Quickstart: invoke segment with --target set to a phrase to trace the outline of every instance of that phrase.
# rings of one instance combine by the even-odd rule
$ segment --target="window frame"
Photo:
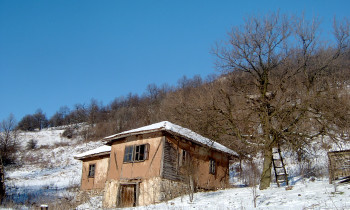
[[[215,159],[210,158],[209,161],[209,173],[215,175],[216,173],[216,163]]]
[[[127,163],[142,162],[148,159],[149,154],[149,150],[150,146],[148,142],[144,144],[126,145],[124,150],[124,154],[123,163]]]
[[[181,151],[179,159],[179,164],[178,164],[181,168],[181,166],[185,166],[189,158],[188,155],[189,155],[187,151],[185,149],[181,149]]]
[[[146,160],[148,155],[148,150],[149,144],[142,144],[138,145],[134,145],[134,159],[133,157],[134,162],[141,162]],[[143,151],[141,151],[141,150],[143,146]],[[142,158],[142,159],[140,158],[141,156]]]
[[[94,164],[89,164],[88,177],[89,178],[94,178],[95,177],[96,169],[96,163],[92,163]]]
[[[124,151],[123,163],[126,163],[133,162],[134,156],[134,145],[128,145],[130,146],[125,146]]]

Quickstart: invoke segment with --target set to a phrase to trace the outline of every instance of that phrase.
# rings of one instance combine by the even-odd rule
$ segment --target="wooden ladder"
[[[280,187],[280,184],[285,183],[286,185],[290,185],[288,183],[288,176],[283,159],[281,153],[280,147],[278,145],[275,149],[274,147],[272,151],[273,152],[272,159],[272,161],[274,169],[277,186]]]

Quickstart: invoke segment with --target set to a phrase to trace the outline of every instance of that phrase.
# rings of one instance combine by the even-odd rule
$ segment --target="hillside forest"
[[[16,139],[16,130],[31,131],[48,127],[67,126],[64,135],[69,138],[79,135],[87,141],[98,140],[106,136],[134,128],[166,120],[197,132],[234,150],[239,154],[241,159],[248,159],[262,154],[264,160],[260,177],[260,190],[269,187],[271,178],[272,148],[279,146],[298,155],[300,162],[315,139],[325,139],[323,147],[327,148],[332,143],[340,144],[344,141],[349,141],[350,115],[350,100],[349,96],[350,74],[349,20],[334,20],[331,38],[320,31],[320,22],[317,18],[307,19],[303,16],[293,16],[276,13],[272,13],[265,16],[253,16],[245,19],[244,24],[232,28],[221,41],[216,42],[211,51],[216,60],[216,73],[204,79],[197,75],[192,78],[181,77],[175,87],[165,84],[149,84],[142,95],[132,93],[118,97],[105,106],[93,98],[89,104],[77,104],[71,108],[63,106],[49,119],[40,108],[33,114],[26,115],[17,123],[12,114],[0,123],[1,135],[1,155],[5,164],[15,163]],[[85,124],[79,133],[73,127]]]

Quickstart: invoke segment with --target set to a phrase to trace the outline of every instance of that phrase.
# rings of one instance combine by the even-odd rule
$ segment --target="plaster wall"
[[[94,157],[87,159],[83,160],[82,169],[81,189],[84,190],[100,189],[102,190],[104,188],[107,177],[108,168],[109,162],[109,155],[106,156]],[[95,164],[95,173],[94,177],[88,177],[89,169],[89,165],[91,164]]]
[[[154,133],[152,134],[146,134],[128,137],[124,139],[117,141],[112,144],[111,153],[110,169],[108,172],[107,180],[118,180],[143,179],[147,179],[153,177],[157,177],[160,175],[162,154],[163,150],[161,133]],[[133,145],[140,145],[143,144],[150,144],[148,159],[143,161],[136,162],[123,163],[124,157],[125,147]]]

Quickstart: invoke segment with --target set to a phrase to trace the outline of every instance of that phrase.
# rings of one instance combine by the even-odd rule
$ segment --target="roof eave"
[[[81,157],[76,157],[75,155],[74,159],[81,160],[87,159],[88,158],[97,157],[101,156],[110,155],[110,151],[105,151],[107,152],[103,152],[95,154],[86,155]]]
[[[182,135],[176,132],[175,132],[168,130],[164,130],[170,134],[175,135],[179,137],[184,138],[189,141],[191,141],[193,143],[200,145],[200,146],[208,148],[216,151],[222,153],[224,153],[230,156],[234,157],[238,157],[238,155],[223,151],[214,147],[210,147],[210,146],[195,140]]]
[[[238,154],[234,154],[227,152],[221,150],[214,147],[209,147],[211,146],[202,143],[193,139],[189,138],[178,133],[165,128],[166,127],[162,127],[154,129],[139,131],[127,133],[123,134],[124,133],[114,135],[114,136],[107,138],[106,138],[101,141],[105,142],[105,144],[110,146],[115,142],[122,138],[124,138],[130,136],[143,134],[155,132],[160,131],[164,131],[170,134],[184,138],[192,142],[193,143],[198,144],[198,145],[212,149],[221,153],[224,153],[230,156],[234,157],[238,157]]]
[[[150,133],[161,131],[163,131],[166,129],[162,128],[158,128],[156,129],[146,130],[142,131],[138,131],[129,133],[121,134],[116,134],[116,135],[109,138],[106,138],[102,140],[107,145],[111,146],[113,142],[118,141],[119,139],[135,135],[145,134]]]

